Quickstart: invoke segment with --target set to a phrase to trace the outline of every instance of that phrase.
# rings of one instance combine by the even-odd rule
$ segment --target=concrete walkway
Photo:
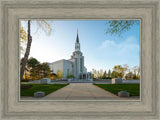
[[[94,85],[90,83],[72,83],[67,86],[52,93],[51,93],[48,95],[40,99],[43,100],[125,100],[123,99],[128,100],[135,100],[139,99],[139,97],[135,97],[123,98],[117,96]]]

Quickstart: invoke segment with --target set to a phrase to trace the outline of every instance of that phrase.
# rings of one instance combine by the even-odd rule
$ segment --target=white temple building
[[[84,65],[84,57],[80,49],[80,45],[78,33],[78,28],[77,30],[77,35],[75,45],[75,50],[72,55],[70,59],[66,60],[64,59],[56,61],[52,63],[48,63],[50,68],[51,69],[53,73],[57,74],[58,70],[62,70],[61,71],[63,74],[63,78],[67,79],[66,78],[70,75],[73,75],[75,80],[76,78],[77,80],[82,79],[91,79],[91,73],[89,72],[87,72],[87,68]]]

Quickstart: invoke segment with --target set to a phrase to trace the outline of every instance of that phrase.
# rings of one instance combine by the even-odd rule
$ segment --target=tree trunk
[[[20,72],[20,78],[21,82],[24,74],[25,67],[28,59],[28,58],[30,51],[31,44],[32,42],[32,38],[30,34],[30,20],[28,20],[28,40],[26,50],[23,61],[22,60],[22,64]]]

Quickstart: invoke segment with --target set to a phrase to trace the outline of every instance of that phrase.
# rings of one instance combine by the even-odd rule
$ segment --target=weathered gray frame
[[[31,1],[23,0],[19,1],[13,0],[0,0],[1,13],[0,26],[1,29],[0,34],[0,46],[1,50],[0,55],[1,55],[0,60],[0,70],[1,68],[0,76],[1,90],[0,94],[1,100],[0,104],[1,108],[0,115],[0,119],[4,120],[7,119],[53,119],[57,120],[58,119],[87,119],[85,120],[94,119],[159,119],[159,99],[160,95],[159,88],[160,83],[158,80],[160,79],[159,72],[159,49],[160,45],[159,38],[159,13],[160,0],[140,0],[136,1],[130,0],[71,0],[49,0],[45,1],[39,0],[29,0]],[[88,19],[140,19],[142,24],[141,25],[141,100],[139,101],[21,101],[17,98],[19,98],[19,81],[18,83],[19,75],[19,35],[17,34],[19,30],[19,19]]]

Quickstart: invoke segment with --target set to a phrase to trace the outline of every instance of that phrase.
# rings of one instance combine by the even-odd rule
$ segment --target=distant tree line
[[[129,67],[126,63],[125,65],[121,66],[123,65],[115,65],[111,71],[110,68],[107,72],[105,69],[105,71],[101,69],[99,70],[92,69],[92,78],[95,79],[107,79],[116,78],[131,79],[140,79],[140,68],[137,66],[133,66],[135,67],[129,68]]]
[[[31,57],[31,58],[28,59],[25,69],[24,74],[22,80],[23,81],[33,80],[37,80],[43,78],[47,78],[45,77],[52,79],[59,79],[63,78],[63,73],[60,69],[56,72],[58,73],[53,73],[50,68],[47,62],[40,63],[36,58]],[[135,66],[131,68],[126,64],[124,65],[115,65],[111,71],[110,68],[107,72],[105,69],[105,71],[101,69],[99,70],[92,69],[92,78],[95,79],[107,79],[116,78],[131,79],[140,79],[140,68],[137,66]],[[74,78],[74,77],[71,73],[67,75],[67,78]],[[20,62],[20,65],[22,65],[23,57]]]

